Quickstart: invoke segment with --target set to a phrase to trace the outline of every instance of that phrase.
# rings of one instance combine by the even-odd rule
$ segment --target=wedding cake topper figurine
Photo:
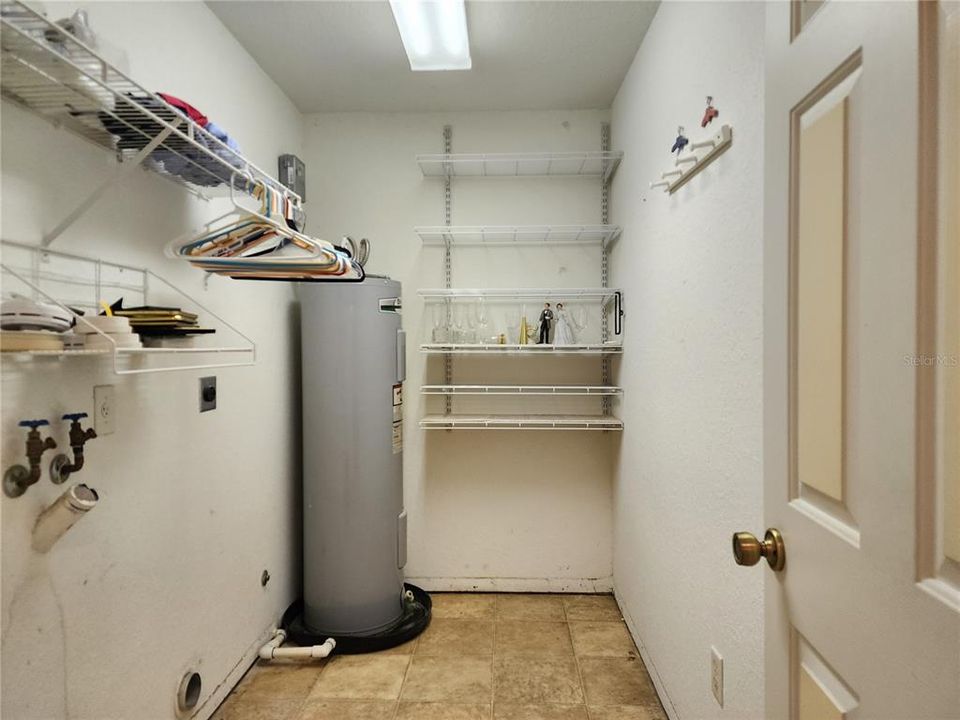
[[[563,304],[558,302],[556,308],[556,319],[554,337],[554,344],[559,345],[574,345],[576,342],[573,326],[575,322],[564,308]]]
[[[550,340],[550,332],[554,314],[548,301],[544,306],[544,308],[539,317],[539,333],[538,344],[549,344]]]

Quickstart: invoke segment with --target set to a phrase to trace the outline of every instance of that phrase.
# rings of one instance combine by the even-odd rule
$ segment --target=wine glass
[[[576,324],[578,329],[581,331],[585,330],[588,324],[589,316],[587,309],[584,305],[579,305],[577,308]]]
[[[464,342],[468,344],[477,344],[477,321],[475,309],[472,305],[467,305],[464,310],[465,319],[467,328],[465,335]]]
[[[462,305],[455,305],[453,309],[453,333],[452,342],[458,344],[463,343],[465,335],[464,328],[464,314]]]
[[[480,342],[485,343],[489,341],[489,325],[487,319],[487,312],[484,298],[480,297],[476,307],[476,318],[477,332]]]
[[[518,344],[519,329],[521,320],[521,313],[519,307],[514,305],[509,307],[505,312],[505,323],[510,344]]]
[[[444,324],[444,309],[441,304],[436,303],[432,305],[432,343],[443,343],[447,341],[447,333]]]

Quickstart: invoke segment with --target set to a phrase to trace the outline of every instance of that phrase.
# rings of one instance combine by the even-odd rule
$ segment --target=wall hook
[[[49,426],[49,421],[45,419],[19,421],[18,426],[30,428],[26,441],[26,455],[28,460],[29,468],[19,464],[12,466],[5,472],[3,480],[3,488],[6,495],[10,497],[18,497],[24,494],[28,488],[39,480],[41,472],[40,464],[42,455],[46,450],[56,448],[57,444],[52,437],[41,438],[38,427]]]
[[[82,412],[62,415],[62,419],[71,421],[69,434],[70,444],[74,457],[73,463],[70,463],[70,458],[65,454],[57,454],[51,462],[50,469],[51,481],[55,484],[60,484],[66,481],[72,473],[80,472],[84,465],[84,446],[87,441],[97,437],[95,430],[91,428],[83,429],[78,421],[89,416]]]
[[[677,136],[671,149],[671,152],[676,152],[679,154],[689,142],[688,138],[684,134],[684,127],[678,125]]]
[[[707,96],[706,99],[707,106],[701,123],[701,127],[706,127],[714,119],[719,116],[719,112],[713,105],[713,96]]]

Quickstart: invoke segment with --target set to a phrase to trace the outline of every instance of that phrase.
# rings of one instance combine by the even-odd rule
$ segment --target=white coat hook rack
[[[715,135],[703,140],[690,143],[687,147],[686,152],[678,156],[675,162],[677,168],[661,173],[661,180],[650,183],[650,188],[664,187],[665,192],[674,193],[719,156],[732,144],[733,131],[731,126],[723,125]],[[698,155],[697,151],[707,149],[704,153]]]

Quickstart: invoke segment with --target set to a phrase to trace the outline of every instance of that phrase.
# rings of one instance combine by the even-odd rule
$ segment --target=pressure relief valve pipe
[[[39,515],[33,531],[32,544],[33,549],[42,553],[49,551],[58,540],[80,519],[97,505],[99,497],[96,491],[84,484],[78,484],[68,489],[51,505]]]
[[[287,635],[283,629],[277,629],[272,639],[261,647],[258,654],[262,660],[283,659],[311,659],[328,657],[336,647],[336,641],[332,638],[328,638],[323,644],[304,647],[280,647],[286,639]]]

